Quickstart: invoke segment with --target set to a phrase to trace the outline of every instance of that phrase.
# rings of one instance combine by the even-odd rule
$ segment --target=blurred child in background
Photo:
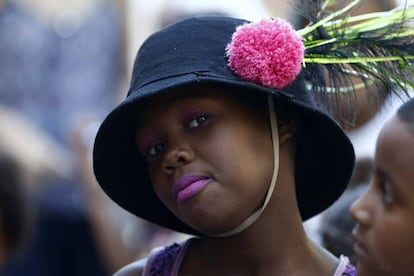
[[[414,100],[410,100],[399,108],[397,112],[383,127],[379,135],[376,147],[373,179],[367,190],[351,207],[351,213],[358,223],[354,231],[354,249],[357,259],[357,265],[360,276],[381,276],[392,275],[405,276],[414,275],[414,268],[413,264],[414,256],[413,250],[414,244],[414,172],[413,168],[414,160]]]

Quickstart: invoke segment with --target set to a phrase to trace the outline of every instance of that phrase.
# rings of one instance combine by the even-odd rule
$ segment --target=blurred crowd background
[[[182,235],[161,229],[132,216],[110,201],[97,185],[92,172],[91,152],[97,127],[106,114],[126,95],[133,60],[140,45],[149,34],[177,19],[191,15],[212,14],[228,15],[253,20],[271,16],[284,18],[298,28],[305,24],[289,0],[209,0],[205,1],[171,0],[0,0],[0,275],[12,276],[17,275],[110,275],[122,266],[147,254],[151,248],[183,239]],[[383,122],[400,103],[400,99],[388,99],[380,109],[375,109],[364,99],[354,124],[345,126],[355,146],[358,161],[356,172],[349,189],[342,199],[329,210],[305,223],[307,231],[318,243],[323,243],[333,252],[347,248],[347,239],[335,240],[348,234],[354,223],[348,214],[349,203],[369,180],[375,138]],[[388,10],[398,4],[391,0],[366,0],[355,12]]]

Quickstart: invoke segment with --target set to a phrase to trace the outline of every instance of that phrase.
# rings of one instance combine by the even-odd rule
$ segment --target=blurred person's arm
[[[109,272],[113,273],[122,267],[138,258],[141,249],[134,245],[128,247],[122,237],[122,228],[114,218],[122,216],[124,211],[109,198],[100,187],[93,174],[91,152],[91,144],[90,137],[84,138],[89,134],[87,128],[81,127],[75,131],[73,138],[74,138],[75,152],[78,158],[77,163],[84,193],[87,210],[96,244],[104,262]]]

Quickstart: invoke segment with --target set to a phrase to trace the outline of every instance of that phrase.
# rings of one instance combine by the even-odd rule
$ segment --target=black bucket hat
[[[95,140],[93,155],[94,172],[98,182],[111,199],[125,209],[141,218],[164,227],[184,233],[200,234],[177,218],[158,198],[152,188],[144,158],[139,154],[135,141],[135,132],[137,128],[137,105],[142,99],[158,93],[165,93],[174,88],[190,85],[194,86],[215,85],[253,91],[253,93],[272,94],[276,106],[281,104],[299,113],[302,122],[297,134],[296,163],[296,190],[299,208],[303,221],[328,208],[344,191],[352,174],[354,165],[354,153],[352,145],[346,135],[336,122],[320,108],[310,91],[304,88],[301,75],[289,86],[281,91],[243,80],[236,75],[228,68],[225,53],[226,46],[230,41],[236,27],[246,22],[239,19],[225,17],[207,16],[188,18],[173,24],[150,36],[143,44],[138,53],[134,64],[131,85],[127,98],[114,109],[105,119],[100,127]]]

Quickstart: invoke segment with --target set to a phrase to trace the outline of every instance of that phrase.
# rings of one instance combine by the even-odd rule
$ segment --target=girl
[[[414,148],[414,100],[410,100],[399,108],[397,112],[382,128],[377,141],[375,157],[375,171],[373,179],[368,189],[351,207],[351,213],[358,223],[354,231],[354,250],[358,259],[357,264],[359,275],[374,275],[378,276],[387,275],[414,275],[414,268],[412,264],[414,256],[411,252],[414,245],[414,187],[413,183],[414,173],[412,166],[414,159],[414,153],[410,150]]]
[[[324,41],[330,37],[320,36],[321,28],[316,32],[313,24],[300,32],[294,31],[288,23],[279,19],[250,23],[239,19],[224,17],[195,17],[180,21],[165,28],[149,37],[139,51],[135,62],[130,91],[126,100],[111,112],[100,127],[94,144],[94,171],[100,185],[111,198],[124,208],[142,218],[167,228],[195,236],[186,242],[155,250],[148,258],[134,263],[120,270],[118,275],[356,275],[353,267],[344,255],[338,259],[308,239],[302,225],[302,221],[324,210],[338,198],[346,186],[352,173],[354,162],[353,148],[344,132],[326,111],[333,109],[323,97],[328,92],[342,91],[350,87],[346,77],[336,89],[327,85],[338,82],[339,78],[332,77],[327,82],[319,59],[312,58],[312,54],[318,55],[330,48]],[[348,73],[352,65],[326,66]],[[376,75],[389,84],[390,78],[371,68]],[[349,54],[357,55],[352,42]],[[400,65],[390,61],[386,69]],[[369,75],[365,66],[361,77]],[[399,19],[397,28],[405,28]],[[329,33],[329,25],[324,32]]]

